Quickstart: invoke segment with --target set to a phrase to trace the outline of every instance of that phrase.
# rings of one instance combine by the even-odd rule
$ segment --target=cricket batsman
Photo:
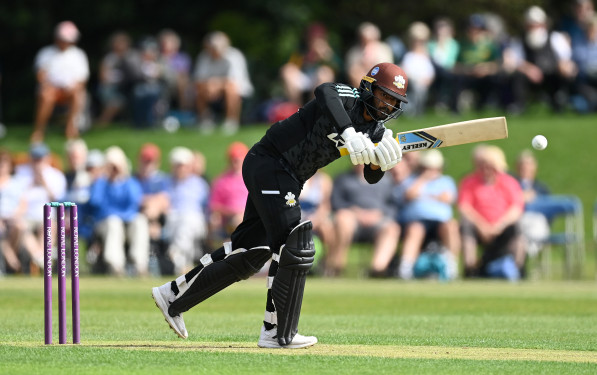
[[[371,184],[379,182],[385,172],[401,161],[401,149],[391,130],[385,128],[384,123],[402,114],[401,104],[406,103],[407,77],[402,68],[390,63],[379,63],[362,78],[359,89],[336,83],[325,83],[315,88],[315,98],[288,118],[272,125],[261,140],[252,147],[243,163],[243,178],[249,193],[242,222],[231,235],[231,240],[212,253],[204,256],[196,268],[170,282],[152,289],[152,296],[171,328],[183,339],[188,337],[182,314],[237,281],[246,279],[258,272],[268,260],[272,259],[267,278],[268,287],[265,314],[258,344],[262,348],[302,348],[317,344],[317,337],[297,334],[306,276],[314,261],[315,250],[312,239],[312,225],[310,221],[301,222],[301,212],[298,200],[303,184],[318,170],[340,157],[340,148],[346,148],[354,165],[364,164],[364,178]]]

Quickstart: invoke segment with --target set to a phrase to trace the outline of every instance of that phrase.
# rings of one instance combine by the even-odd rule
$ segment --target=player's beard
[[[372,117],[377,121],[383,121],[387,120],[390,114],[396,109],[377,98],[373,98],[374,105],[371,112]]]

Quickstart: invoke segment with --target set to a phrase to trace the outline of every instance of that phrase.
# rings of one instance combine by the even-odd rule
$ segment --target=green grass
[[[188,340],[179,340],[167,326],[150,297],[150,288],[166,281],[154,279],[122,279],[82,277],[81,282],[81,303],[82,345],[43,345],[43,280],[39,278],[8,277],[0,280],[0,374],[247,374],[262,374],[289,371],[311,374],[447,374],[492,373],[593,374],[597,372],[597,292],[594,282],[536,282],[512,283],[479,281],[440,283],[434,281],[410,283],[388,280],[328,279],[312,278],[308,280],[300,326],[301,333],[317,335],[320,342],[314,348],[297,350],[264,350],[256,347],[264,307],[265,279],[255,278],[235,285],[186,313],[185,320],[190,335]],[[54,314],[54,340],[57,340],[57,318]]]

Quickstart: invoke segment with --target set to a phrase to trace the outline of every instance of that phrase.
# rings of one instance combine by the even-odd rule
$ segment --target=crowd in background
[[[109,126],[116,121],[130,121],[137,129],[163,125],[171,131],[181,124],[196,125],[204,135],[218,128],[228,135],[237,131],[247,112],[245,103],[255,93],[246,57],[221,30],[204,35],[203,48],[195,59],[186,52],[178,34],[170,28],[136,42],[123,30],[110,36],[110,50],[102,60],[98,72],[90,72],[86,54],[77,45],[79,30],[75,24],[66,20],[55,27],[54,44],[43,48],[34,59],[38,83],[34,126],[29,153],[20,159],[5,151],[0,152],[0,219],[2,272],[38,273],[43,257],[40,206],[49,201],[71,201],[79,204],[81,235],[88,248],[86,259],[92,271],[120,275],[180,274],[191,268],[206,251],[219,247],[241,220],[247,193],[239,170],[248,146],[233,142],[227,152],[229,168],[211,182],[204,177],[205,159],[199,151],[178,146],[168,151],[169,174],[160,167],[162,149],[153,143],[138,149],[137,171],[123,150],[114,145],[105,150],[89,150],[79,134],[91,126]],[[523,112],[535,100],[545,100],[554,112],[571,108],[581,113],[597,111],[597,20],[591,0],[578,0],[574,17],[554,26],[541,8],[532,5],[521,17],[525,29],[523,35],[509,35],[498,14],[472,14],[460,29],[447,18],[438,18],[432,25],[414,21],[403,35],[383,36],[376,24],[365,22],[357,28],[357,41],[344,55],[332,47],[326,27],[316,22],[306,29],[303,44],[280,69],[281,97],[266,101],[258,120],[272,122],[288,117],[313,96],[313,88],[323,82],[338,81],[358,87],[362,76],[377,62],[396,62],[409,76],[407,115],[418,116],[430,108],[452,112],[496,106],[511,114]],[[374,249],[368,274],[373,277],[396,276],[405,279],[433,274],[443,279],[454,279],[462,269],[464,276],[495,276],[515,280],[524,276],[526,255],[537,249],[521,226],[529,200],[548,192],[534,181],[536,165],[531,153],[521,153],[516,178],[508,173],[502,150],[484,144],[475,149],[471,174],[458,182],[442,173],[443,159],[438,151],[411,153],[376,185],[367,185],[357,167],[333,179],[321,171],[306,183],[300,200],[304,218],[312,220],[322,248],[318,271],[330,277],[343,274],[353,242],[370,242]],[[46,127],[57,110],[65,111],[66,165],[63,169],[44,142]],[[87,85],[91,74],[98,74],[97,87]],[[479,259],[476,248],[484,248]]]
[[[256,98],[251,78],[251,68],[244,53],[234,46],[224,31],[214,31],[204,36],[202,49],[195,58],[184,50],[184,43],[174,30],[166,29],[134,42],[126,31],[116,31],[109,39],[109,51],[101,60],[98,72],[90,72],[86,54],[77,44],[79,32],[75,24],[69,21],[61,22],[55,29],[55,43],[40,50],[34,62],[39,85],[34,131],[30,141],[42,141],[45,128],[55,107],[62,106],[67,110],[66,137],[76,139],[79,131],[92,125],[106,126],[114,121],[130,122],[139,128],[163,125],[175,129],[179,124],[196,125],[205,133],[212,132],[219,123],[226,134],[235,133],[242,121],[273,122],[285,117],[313,96],[313,88],[323,82],[338,81],[358,87],[362,76],[377,62],[392,62],[401,66],[409,77],[409,104],[404,112],[415,117],[431,108],[443,111],[481,110],[489,106],[514,114],[524,112],[531,103],[546,102],[555,112],[571,109],[583,114],[597,110],[597,17],[592,0],[575,0],[573,17],[561,17],[556,25],[541,7],[531,6],[521,16],[522,34],[510,34],[501,17],[495,13],[472,14],[464,24],[455,26],[450,18],[439,17],[430,24],[418,21],[411,23],[405,31],[384,36],[375,24],[366,21],[357,27],[355,43],[344,52],[333,48],[326,26],[316,22],[306,28],[301,44],[271,81],[272,86],[281,86],[280,93],[268,98]],[[97,85],[90,87],[87,83],[91,74],[97,74]]]
[[[90,272],[126,276],[152,276],[179,274],[190,270],[203,255],[222,245],[241,220],[248,193],[242,178],[242,163],[248,151],[248,146],[236,140],[225,150],[228,162],[226,169],[212,179],[205,178],[205,159],[199,151],[177,146],[168,151],[169,173],[161,167],[162,151],[158,144],[146,143],[136,153],[136,169],[121,148],[112,145],[105,150],[88,149],[84,140],[68,140],[65,145],[66,165],[43,143],[32,144],[27,155],[16,158],[4,150],[0,152],[0,224],[1,272],[38,274],[43,266],[43,220],[40,209],[47,201],[66,201],[78,204],[79,239],[83,242]],[[547,188],[535,180],[537,165],[532,153],[525,151],[521,154],[513,175],[509,174],[504,154],[499,147],[479,144],[471,156],[472,171],[458,182],[443,173],[444,160],[440,150],[431,150],[405,154],[404,160],[374,185],[364,181],[362,164],[333,178],[321,170],[308,180],[299,199],[304,220],[312,220],[320,256],[314,272],[331,277],[342,275],[346,272],[348,255],[356,242],[369,244],[373,248],[368,276],[408,279],[433,276],[447,281],[459,277],[495,277],[517,280],[524,277],[527,256],[536,254],[543,242],[536,236],[537,224],[523,226],[526,205],[550,193]],[[543,217],[547,237],[550,226]]]

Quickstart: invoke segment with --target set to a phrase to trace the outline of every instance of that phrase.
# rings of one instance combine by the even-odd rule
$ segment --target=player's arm
[[[332,83],[323,83],[314,89],[315,99],[318,105],[325,115],[329,118],[340,135],[346,128],[352,127],[352,122],[345,108],[341,95],[348,97],[350,97],[349,87]]]
[[[332,83],[325,83],[315,88],[315,99],[317,104],[330,121],[341,138],[341,142],[337,142],[337,148],[346,148],[354,165],[368,164],[376,159],[373,142],[367,136],[360,132],[356,132],[352,125],[352,121],[349,116],[344,106],[344,100],[341,98],[355,98],[355,93],[352,88],[344,85],[339,85]]]
[[[370,184],[374,184],[378,182],[384,176],[385,172],[381,170],[381,168],[377,165],[371,164],[369,165],[365,165],[363,173],[364,175],[365,180]]]

